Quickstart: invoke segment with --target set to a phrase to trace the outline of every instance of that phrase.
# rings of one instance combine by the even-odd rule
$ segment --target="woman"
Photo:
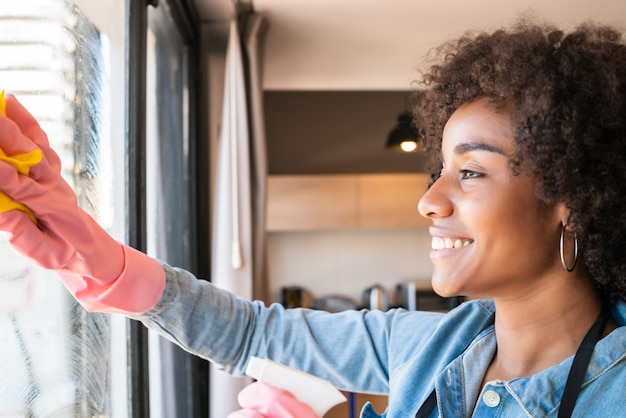
[[[386,417],[507,417],[622,416],[626,378],[626,257],[622,256],[621,236],[626,236],[626,51],[618,32],[606,27],[584,26],[567,35],[553,28],[522,23],[511,30],[465,37],[440,49],[444,59],[424,76],[426,91],[416,106],[416,120],[423,131],[425,150],[435,157],[433,184],[420,201],[419,212],[432,220],[433,287],[441,296],[486,296],[488,300],[466,302],[448,314],[403,311],[350,311],[337,314],[264,305],[235,298],[188,273],[160,263],[111,239],[75,205],[74,195],[58,174],[58,161],[37,124],[12,96],[7,99],[7,118],[0,118],[0,146],[8,156],[43,149],[44,160],[20,176],[11,164],[0,163],[3,193],[34,212],[36,223],[22,210],[8,210],[0,214],[0,229],[10,232],[12,245],[47,268],[57,270],[68,288],[88,310],[126,313],[185,348],[235,374],[243,373],[250,355],[270,358],[325,378],[344,390],[390,395]],[[313,416],[311,411],[284,392],[256,383],[242,393],[243,410],[232,416]],[[364,406],[361,417],[379,417],[369,405]]]

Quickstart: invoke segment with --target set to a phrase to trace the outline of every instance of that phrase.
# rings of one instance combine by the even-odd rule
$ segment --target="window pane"
[[[148,254],[174,265],[190,269],[190,210],[188,154],[188,121],[187,106],[188,98],[186,56],[185,44],[170,15],[165,1],[161,1],[158,7],[148,7],[147,66],[147,186],[147,222]],[[192,416],[187,397],[194,391],[189,386],[189,377],[193,371],[189,370],[188,355],[181,349],[151,332],[149,336],[150,382],[150,410],[152,418],[160,418]]]
[[[3,3],[0,13],[0,87],[16,95],[40,122],[63,163],[63,176],[75,190],[82,207],[116,238],[124,239],[126,226],[124,222],[112,222],[125,218],[123,97],[113,96],[112,91],[123,91],[124,35],[124,2],[116,0],[107,3],[108,12],[99,15],[101,27],[96,26],[84,11],[95,6],[96,1],[81,1],[80,9],[72,2],[60,0],[23,0]],[[0,330],[3,340],[0,346],[0,417],[124,417],[128,415],[128,392],[126,388],[126,320],[112,316],[86,313],[67,292],[55,274],[38,268],[12,250],[4,234],[0,238]],[[113,17],[117,14],[123,17],[116,23]]]

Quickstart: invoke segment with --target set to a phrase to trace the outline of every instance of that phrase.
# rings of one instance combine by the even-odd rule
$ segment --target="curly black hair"
[[[468,34],[437,49],[441,61],[421,76],[420,84],[424,89],[417,94],[414,108],[415,122],[421,133],[426,153],[432,157],[432,173],[438,173],[441,167],[439,159],[443,127],[451,114],[463,104],[482,97],[511,108],[517,151],[511,161],[512,171],[527,170],[538,178],[537,196],[546,203],[564,202],[572,212],[569,221],[578,239],[581,259],[599,289],[610,300],[626,300],[626,48],[617,29],[596,23],[586,23],[567,33],[551,25],[524,20],[507,29],[501,29],[491,33]]]

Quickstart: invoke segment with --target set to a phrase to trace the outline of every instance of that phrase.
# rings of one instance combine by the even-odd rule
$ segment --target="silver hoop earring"
[[[560,257],[562,265],[567,272],[572,272],[575,268],[578,258],[578,243],[577,238],[574,232],[574,259],[573,263],[571,267],[568,266],[565,260],[564,253],[564,238],[566,227],[567,226],[563,224],[560,236]]]

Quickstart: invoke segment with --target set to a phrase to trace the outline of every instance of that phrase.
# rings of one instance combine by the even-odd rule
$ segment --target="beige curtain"
[[[252,149],[252,175],[253,245],[253,297],[257,299],[268,300],[268,289],[266,263],[266,218],[267,196],[267,156],[263,101],[262,75],[263,63],[263,42],[267,28],[267,21],[259,14],[248,14],[245,20],[245,32],[248,82],[249,123],[251,135],[250,142]]]
[[[262,39],[265,29],[264,19],[258,15],[247,15],[239,20],[231,20],[226,61],[224,95],[216,177],[213,217],[213,228],[212,281],[215,285],[244,298],[256,298],[265,296],[265,220],[267,164],[262,105],[262,96],[260,62]],[[238,408],[236,397],[239,391],[251,381],[246,378],[234,378],[212,366],[210,376],[211,417],[224,417]]]

